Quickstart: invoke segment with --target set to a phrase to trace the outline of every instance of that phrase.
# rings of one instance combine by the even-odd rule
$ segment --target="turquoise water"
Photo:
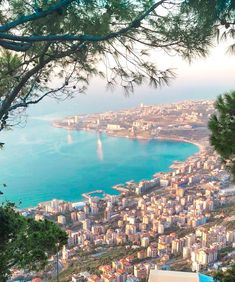
[[[17,203],[22,202],[21,207],[28,207],[33,206],[43,201],[50,200],[54,198],[75,201],[82,199],[81,193],[98,189],[102,189],[109,193],[115,194],[117,192],[110,187],[116,184],[123,183],[129,180],[138,180],[150,178],[155,172],[164,171],[168,171],[170,166],[174,160],[184,160],[191,155],[197,152],[198,148],[192,144],[169,141],[141,141],[110,137],[103,135],[99,136],[95,133],[89,132],[68,131],[63,129],[53,128],[48,120],[38,119],[29,119],[28,123],[26,128],[16,128],[11,132],[4,132],[1,141],[6,142],[4,150],[0,152],[0,183],[6,183],[8,187],[2,188],[4,194],[1,200],[9,200]]]
[[[65,130],[52,128],[48,120],[42,120],[48,117],[61,117],[74,114],[124,109],[135,107],[141,103],[148,104],[156,104],[177,102],[190,99],[211,99],[224,92],[235,87],[232,70],[225,84],[224,71],[220,69],[218,79],[214,79],[214,71],[209,80],[207,75],[200,75],[200,84],[192,64],[180,71],[178,79],[174,80],[170,88],[156,89],[149,88],[145,86],[135,88],[135,94],[128,97],[124,96],[122,91],[118,86],[115,92],[106,92],[105,81],[93,80],[86,95],[77,94],[76,98],[59,103],[55,100],[47,99],[42,101],[37,105],[33,105],[26,111],[30,117],[25,128],[14,128],[13,132],[0,132],[0,142],[6,142],[4,151],[0,151],[0,188],[5,194],[0,200],[22,201],[22,207],[34,206],[41,201],[57,198],[69,200],[81,200],[81,193],[95,189],[104,189],[108,192],[116,193],[110,186],[132,179],[137,180],[151,177],[156,171],[167,171],[173,160],[183,160],[192,154],[198,151],[197,147],[191,144],[184,143],[148,141],[150,142],[113,138],[102,135],[101,139],[103,152],[103,161],[100,144],[98,148],[96,134],[84,132],[73,132],[69,133]],[[207,73],[211,73],[200,65],[200,67],[196,66],[196,71],[204,69]],[[8,183],[8,188],[1,187],[1,183]],[[33,115],[42,117],[42,119],[32,119]],[[172,68],[176,67],[173,62]],[[224,62],[225,58],[220,58]],[[203,64],[208,64],[205,60]]]

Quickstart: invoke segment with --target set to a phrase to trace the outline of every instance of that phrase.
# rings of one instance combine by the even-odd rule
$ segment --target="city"
[[[37,207],[21,210],[22,215],[33,217],[37,220],[48,219],[58,223],[68,234],[68,243],[59,254],[60,274],[62,280],[65,274],[68,281],[102,281],[106,282],[121,281],[147,281],[150,269],[175,270],[209,273],[219,267],[228,267],[234,259],[235,253],[235,187],[231,185],[231,179],[219,157],[208,144],[208,137],[207,122],[213,109],[213,101],[189,101],[181,103],[161,106],[142,106],[132,110],[90,115],[83,117],[70,117],[62,121],[55,121],[53,125],[79,130],[97,130],[108,134],[133,138],[152,138],[157,137],[197,143],[201,150],[183,162],[176,161],[172,164],[170,173],[156,173],[153,178],[138,182],[130,181],[112,187],[122,192],[118,195],[108,195],[99,190],[100,196],[87,193],[84,201],[75,203],[56,200],[40,203]],[[56,256],[54,257],[43,277],[55,277]],[[15,276],[22,274],[16,271]]]
[[[2,0],[0,7],[0,282],[235,282],[235,82],[234,78],[235,52],[235,0],[138,0]]]

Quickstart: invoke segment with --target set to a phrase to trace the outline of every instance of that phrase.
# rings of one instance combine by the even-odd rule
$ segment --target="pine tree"
[[[210,143],[221,157],[226,166],[231,173],[235,180],[235,91],[232,91],[219,96],[216,101],[215,106],[217,112],[211,116],[209,123],[209,128],[211,132],[210,139]]]
[[[11,274],[13,268],[38,271],[44,268],[47,264],[49,257],[54,254],[67,243],[67,235],[65,231],[61,230],[59,226],[52,222],[47,220],[41,221],[36,221],[32,218],[27,218],[18,213],[14,204],[8,203],[0,206],[0,281],[3,282],[7,281]]]

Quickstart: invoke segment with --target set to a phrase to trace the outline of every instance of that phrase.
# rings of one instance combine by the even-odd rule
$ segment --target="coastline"
[[[82,129],[74,128],[71,126],[67,126],[59,125],[58,123],[52,122],[52,126],[56,128],[67,129],[65,130],[74,131],[80,131],[104,133],[105,134],[108,136],[120,138],[124,138],[136,140],[154,140],[171,141],[180,142],[189,143],[193,144],[199,148],[199,152],[205,151],[206,145],[205,145],[201,143],[197,141],[199,140],[193,140],[184,138],[176,137],[161,136],[155,137],[146,137],[138,135],[137,136],[123,135],[115,134],[114,132],[110,132],[105,130],[102,130],[98,131],[94,129],[80,128]]]
[[[171,141],[186,143],[189,143],[194,145],[198,147],[199,148],[199,152],[201,152],[205,150],[206,146],[198,142],[199,141],[189,140],[184,138],[170,137],[161,136],[155,137],[148,137],[150,138],[139,136],[135,137],[129,136],[121,136],[113,134],[107,132],[103,132],[109,136],[114,137],[120,138],[124,138],[138,140],[154,140]]]
[[[202,152],[203,149],[204,151],[204,146],[200,144],[195,141],[189,140],[173,137],[167,137],[161,136],[153,138],[148,138],[141,136],[135,136],[137,137],[131,136],[126,136],[122,135],[120,136],[117,134],[113,134],[110,132],[104,131],[100,131],[100,133],[102,133],[108,136],[118,138],[123,138],[137,140],[141,141],[142,140],[159,140],[166,141],[183,142],[193,144],[197,146],[199,150],[198,152],[194,153],[188,157],[183,161],[180,163],[184,163],[191,157]],[[56,127],[72,131],[79,131],[90,132],[94,134],[98,133],[97,132],[96,130],[85,129],[67,128],[69,127],[66,128],[62,126],[56,126]],[[77,202],[86,203],[88,199],[81,194],[79,199],[77,200],[74,199],[67,202],[75,203]],[[120,196],[123,191],[120,190],[122,189],[115,189],[115,185],[111,187],[110,186],[110,190],[116,191],[116,193],[110,192],[107,194],[112,195],[116,195]],[[171,166],[175,164],[179,160],[175,159],[169,167],[169,171],[173,171],[175,170]],[[153,179],[155,174],[158,173],[162,173],[160,172],[154,172],[150,178],[146,178],[146,181]],[[30,208],[35,208],[38,204],[30,207],[27,207],[20,209],[23,210]],[[90,191],[89,194],[93,192],[95,191]],[[140,181],[136,181],[137,184]],[[62,200],[64,199],[60,198],[58,199]]]
[[[156,168],[151,170],[151,175],[142,178],[147,181],[154,178],[154,174],[161,172],[172,172],[175,168],[171,166],[176,166],[178,162],[184,164],[191,160],[189,158],[198,158],[202,152],[206,153],[208,146],[208,132],[206,129],[206,122],[201,113],[205,112],[204,116],[208,115],[208,106],[206,103],[205,109],[201,110],[202,105],[200,102],[200,115],[192,114],[192,107],[197,113],[197,102],[193,108],[192,105],[186,103],[182,107],[183,115],[180,108],[176,110],[174,106],[167,107],[164,110],[163,123],[161,119],[161,109],[152,107],[147,107],[139,108],[118,113],[114,112],[109,113],[93,114],[82,116],[78,115],[61,117],[61,119],[53,120],[48,123],[53,127],[60,128],[68,134],[66,139],[67,143],[72,141],[72,131],[78,131],[90,132],[97,141],[97,146],[102,146],[101,141],[101,133],[108,137],[132,139],[143,143],[160,142],[169,141],[182,143],[180,148],[184,148],[183,142],[194,145],[187,155],[183,158],[180,157],[180,150],[165,170]],[[114,188],[110,184],[109,194],[118,194],[121,192]],[[113,184],[122,182],[124,185],[125,181],[117,176]],[[70,198],[70,201],[77,201],[77,196],[73,198],[73,192],[70,197],[65,198]],[[79,200],[84,201],[83,195],[79,193]],[[125,179],[130,179],[131,175],[127,174]],[[198,118],[198,124],[194,123]],[[151,154],[157,154],[153,150]],[[138,176],[136,182],[140,181]],[[150,120],[149,116],[154,118]],[[175,112],[178,114],[177,119]],[[54,197],[58,197],[55,193]],[[181,159],[182,161],[177,161]]]
[[[180,163],[184,163],[190,158],[205,151],[206,147],[207,146],[195,140],[190,140],[185,138],[175,137],[174,136],[168,137],[163,136],[153,137],[149,137],[138,135],[137,136],[123,135],[116,134],[113,132],[102,130],[98,131],[93,129],[81,128],[80,129],[67,126],[64,126],[52,123],[53,126],[71,131],[80,131],[96,133],[101,133],[111,137],[119,138],[123,138],[135,140],[144,140],[148,141],[152,140],[169,141],[170,141],[193,144],[194,145],[198,148],[198,152],[196,152]],[[124,192],[123,188],[119,189],[121,188],[115,187],[118,185],[113,185],[112,189],[119,192],[118,196],[119,195],[123,192]],[[178,162],[178,160],[174,160],[169,168],[171,171],[175,171],[174,164]],[[155,173],[156,174],[160,172],[156,172],[152,175],[154,176],[150,179],[154,178]],[[85,198],[83,202],[87,201]],[[89,192],[89,194],[91,193],[93,192]]]

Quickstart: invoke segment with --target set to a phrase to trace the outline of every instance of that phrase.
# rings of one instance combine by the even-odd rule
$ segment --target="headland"
[[[214,112],[213,101],[187,101],[175,104],[159,105],[152,105],[148,106],[142,105],[136,108],[114,112],[97,113],[93,114],[69,116],[61,120],[56,120],[53,122],[53,126],[70,130],[79,130],[103,132],[110,136],[128,138],[142,140],[169,140],[181,142],[187,142],[192,143],[199,147],[200,150],[204,150],[208,143],[209,132],[207,126],[210,115]]]

